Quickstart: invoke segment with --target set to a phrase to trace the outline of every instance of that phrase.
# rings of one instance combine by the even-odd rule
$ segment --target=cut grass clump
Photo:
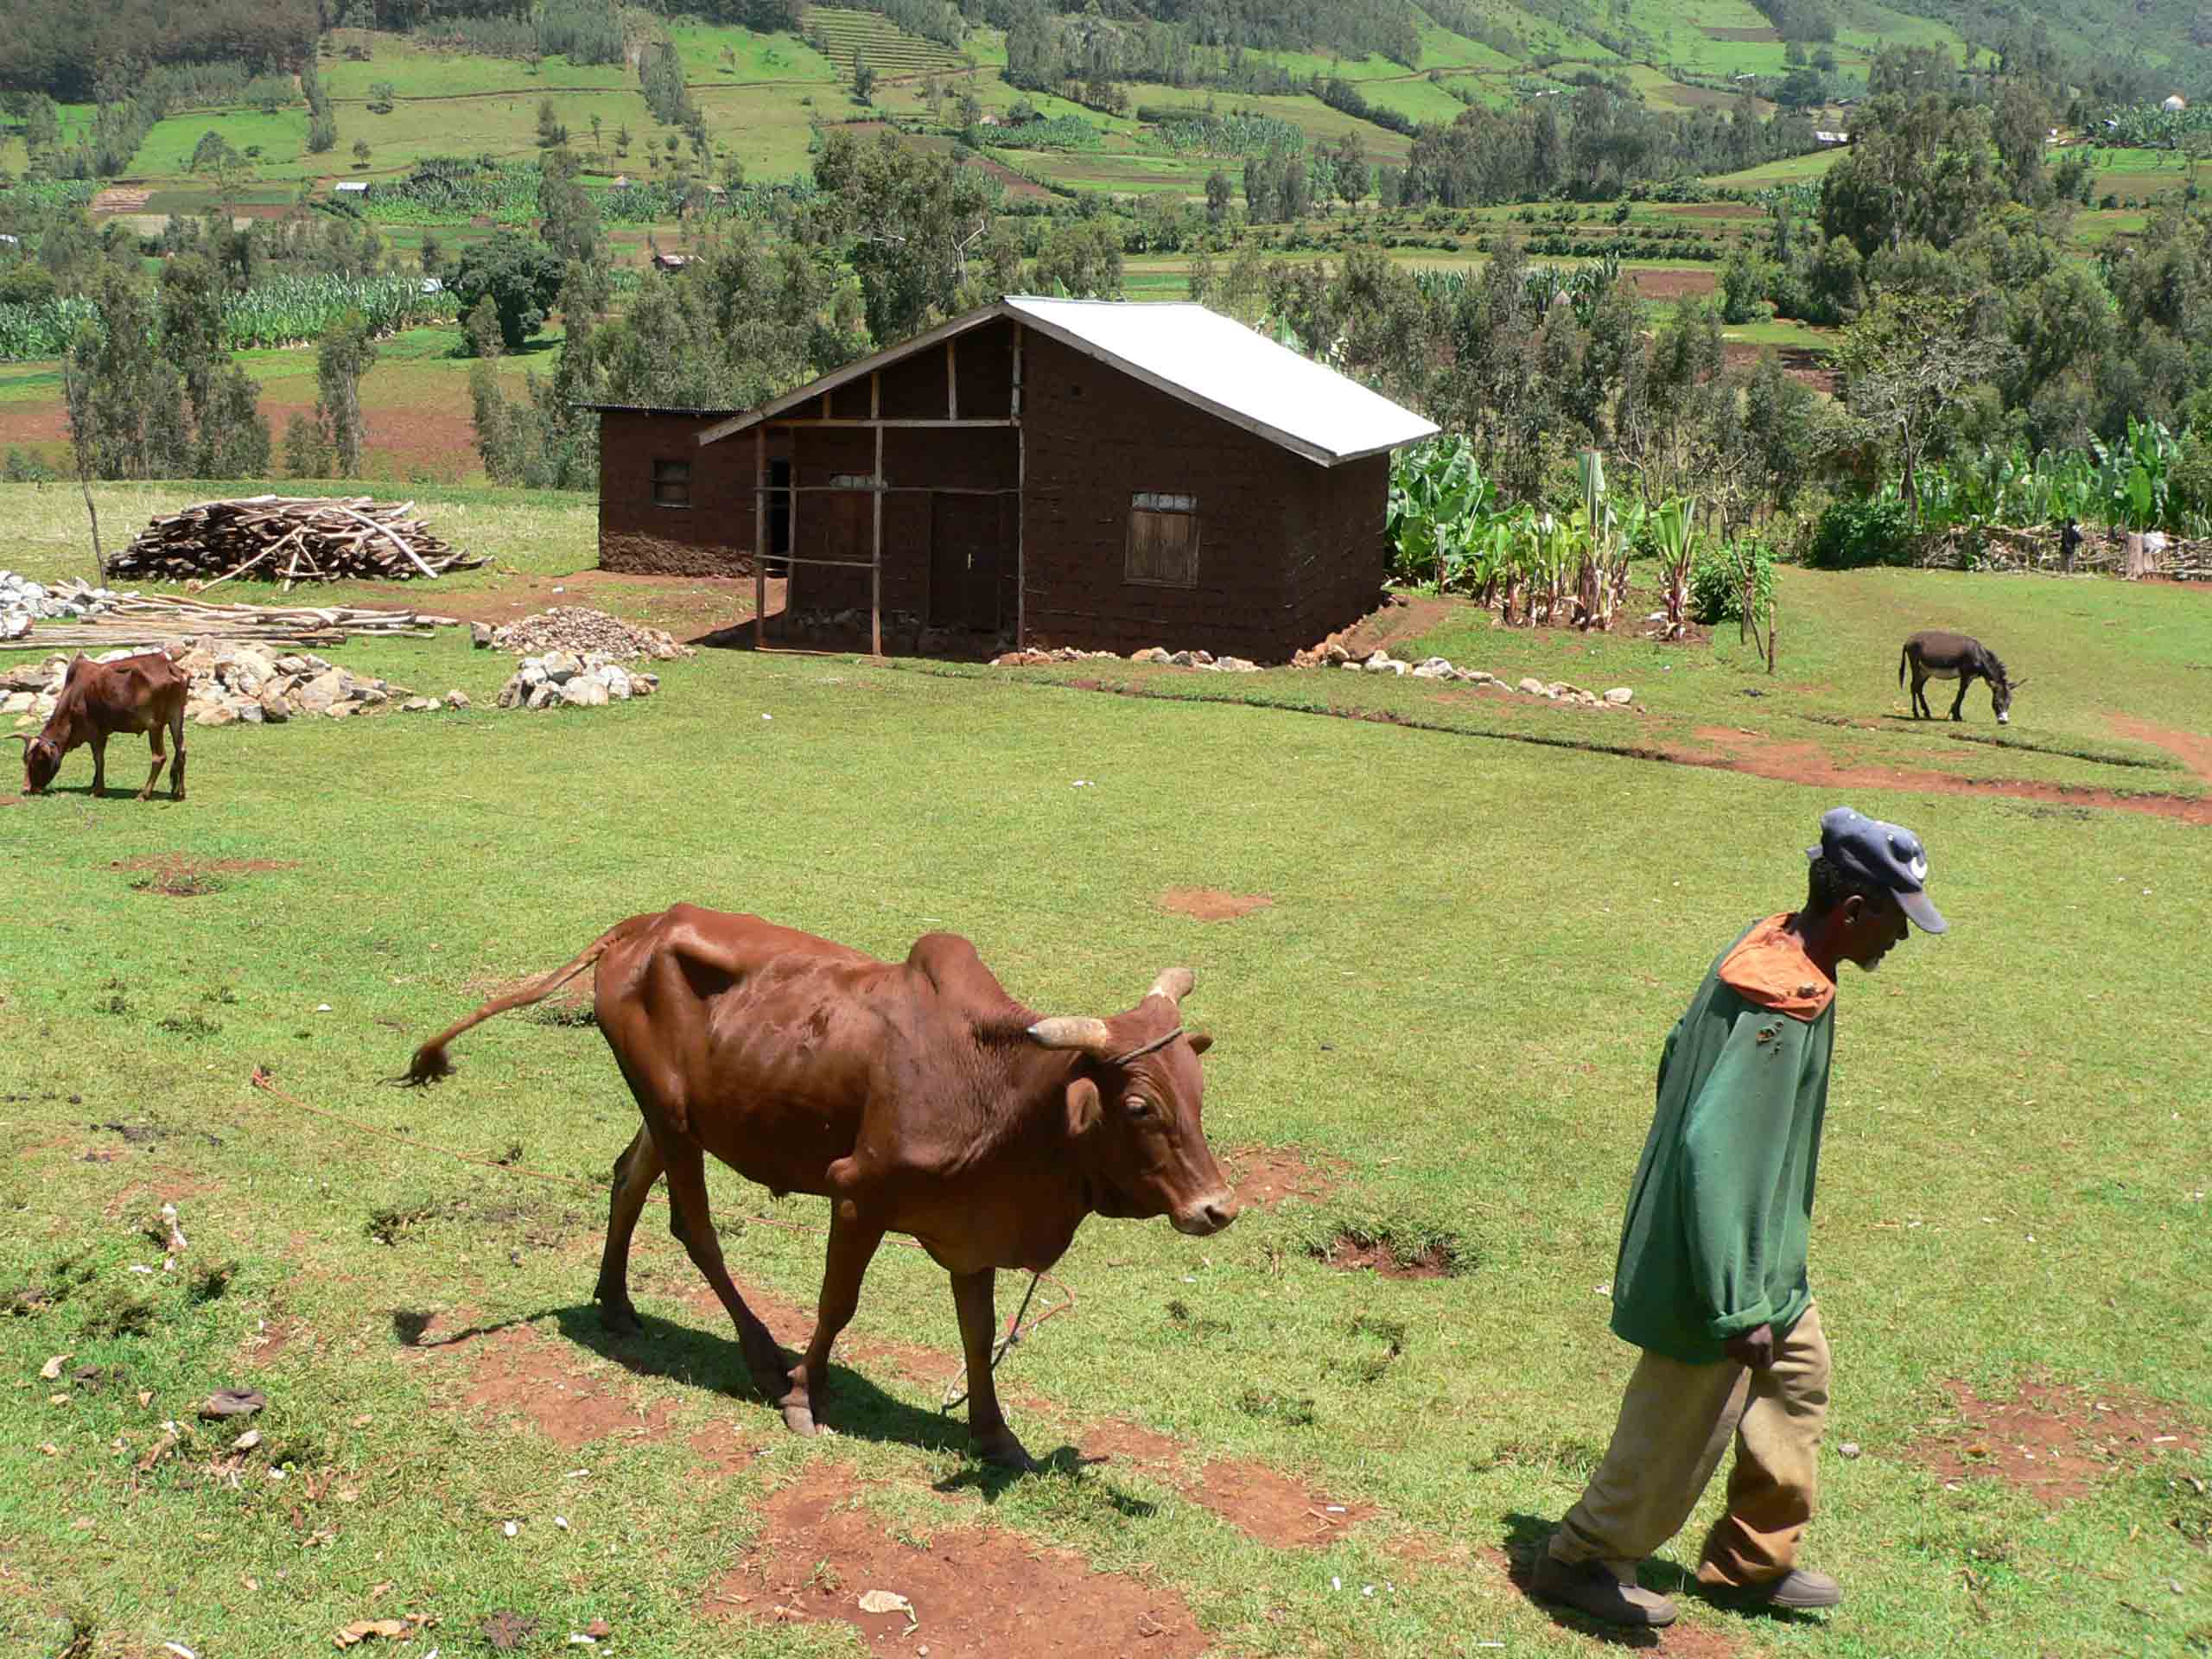
[[[82,1329],[83,1336],[95,1339],[116,1338],[142,1336],[152,1328],[156,1311],[152,1300],[137,1296],[122,1283],[105,1284],[91,1298]]]
[[[1236,1402],[1237,1409],[1247,1415],[1294,1427],[1312,1427],[1317,1421],[1314,1400],[1308,1396],[1294,1396],[1267,1390],[1248,1388],[1239,1392]]]
[[[410,1232],[443,1214],[446,1206],[435,1199],[423,1198],[381,1205],[371,1210],[364,1228],[371,1241],[395,1248]]]
[[[1312,1220],[1301,1230],[1300,1247],[1307,1255],[1342,1269],[1368,1269],[1393,1278],[1433,1278],[1461,1275],[1473,1271],[1479,1263],[1475,1249],[1457,1232],[1412,1218],[1335,1216]]]

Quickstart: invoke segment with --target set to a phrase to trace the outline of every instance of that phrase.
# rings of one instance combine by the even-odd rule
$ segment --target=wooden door
[[[992,633],[999,630],[999,586],[1003,531],[1004,497],[939,494],[932,498],[931,548],[930,626]]]

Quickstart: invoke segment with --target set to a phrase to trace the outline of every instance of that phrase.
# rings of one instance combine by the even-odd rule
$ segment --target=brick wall
[[[748,435],[702,449],[695,442],[696,434],[720,416],[617,411],[601,415],[600,564],[603,569],[647,574],[750,575],[753,534],[753,443]],[[690,505],[687,507],[662,506],[653,500],[653,464],[656,460],[686,461],[690,467]]]

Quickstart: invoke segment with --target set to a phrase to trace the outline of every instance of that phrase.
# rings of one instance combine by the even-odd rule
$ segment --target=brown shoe
[[[1794,1568],[1781,1578],[1741,1586],[1713,1586],[1705,1587],[1708,1600],[1735,1609],[1778,1608],[1791,1611],[1817,1611],[1838,1606],[1844,1598],[1839,1582],[1830,1575],[1802,1568]]]
[[[1531,1579],[1532,1593],[1539,1599],[1574,1609],[1593,1618],[1614,1624],[1656,1628],[1673,1624],[1679,1611],[1672,1599],[1633,1583],[1623,1583],[1604,1562],[1593,1560],[1569,1565],[1545,1550],[1537,1556]]]

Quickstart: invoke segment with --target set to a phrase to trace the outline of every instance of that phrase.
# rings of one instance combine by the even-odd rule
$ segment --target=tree
[[[317,421],[328,434],[339,477],[359,478],[365,431],[359,397],[359,384],[379,355],[372,332],[360,311],[349,308],[331,323],[317,343]]]
[[[353,158],[357,165],[365,165],[370,161],[372,153],[371,146],[365,139],[357,139],[352,148]]]
[[[1225,168],[1216,166],[1209,175],[1206,182],[1207,215],[1210,226],[1218,229],[1225,224],[1233,207],[1235,186]]]
[[[981,104],[971,92],[963,92],[957,106],[959,124],[963,130],[974,127],[981,121],[983,111]]]
[[[537,203],[540,222],[540,238],[563,266],[569,262],[594,262],[600,256],[600,220],[596,204],[576,180],[581,165],[574,154],[563,147],[548,151],[542,168]]]
[[[504,346],[510,351],[519,350],[543,324],[550,307],[559,290],[563,272],[560,258],[553,251],[512,231],[503,231],[463,251],[451,283],[464,315],[486,298],[493,303]]]
[[[136,273],[113,264],[101,266],[92,297],[95,315],[80,324],[66,356],[65,386],[71,438],[81,472],[105,479],[175,477],[188,470],[188,437],[181,378],[169,359],[145,347],[158,336],[158,316],[149,295]]]
[[[1338,194],[1348,205],[1355,207],[1370,193],[1371,174],[1357,131],[1347,130],[1336,148],[1333,156],[1334,182]]]
[[[969,262],[988,236],[1001,188],[978,168],[961,166],[948,156],[909,149],[888,133],[864,143],[846,132],[834,132],[826,142],[814,168],[817,184],[828,198],[821,226],[853,238],[849,261],[861,281],[868,330],[880,346],[895,343],[952,313],[969,275]]]
[[[1056,288],[1073,298],[1116,298],[1122,293],[1122,257],[1120,238],[1102,219],[1087,221],[1062,219],[1054,226],[1033,267],[1033,282],[1040,291]]]
[[[557,120],[556,110],[550,98],[540,99],[537,113],[537,143],[541,149],[549,149],[567,144],[569,136],[567,128]]]
[[[310,153],[318,154],[327,153],[336,146],[338,136],[334,116],[326,109],[311,114],[308,128],[307,147]]]
[[[595,156],[604,154],[601,141],[603,117],[595,111],[591,115],[589,123],[593,139],[593,150]]]
[[[1974,332],[1967,301],[1893,288],[1846,331],[1835,353],[1846,405],[1866,435],[1894,452],[1901,467],[1904,493],[1918,522],[1917,467],[1936,434],[1947,407],[1967,387],[1992,378],[2005,365],[2011,347]]]
[[[855,54],[852,82],[854,92],[860,102],[865,105],[872,102],[872,93],[876,77],[874,72],[868,64],[864,53],[857,49]]]
[[[619,125],[615,137],[615,142],[618,156],[626,156],[632,142],[632,136],[626,123]]]

